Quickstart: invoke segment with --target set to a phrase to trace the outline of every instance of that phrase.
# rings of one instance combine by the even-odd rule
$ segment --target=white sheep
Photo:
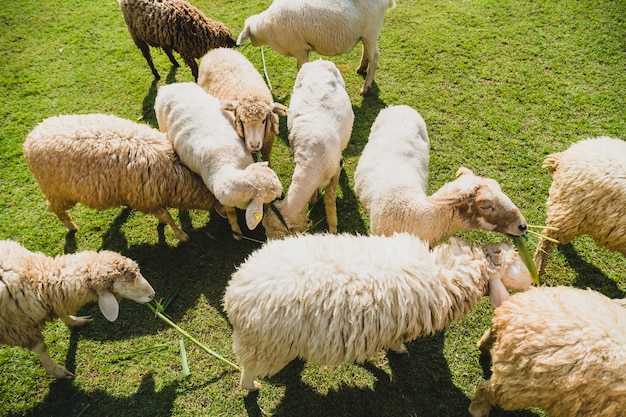
[[[300,232],[304,230],[308,221],[306,213],[307,203],[316,199],[318,189],[324,189],[324,203],[328,229],[332,233],[337,233],[338,220],[336,206],[336,190],[340,175],[342,153],[349,141],[353,127],[354,115],[342,76],[334,63],[322,59],[303,64],[295,81],[288,116],[289,141],[295,165],[292,181],[284,199],[275,203],[275,207],[281,214],[289,230],[285,226],[271,207],[267,207],[263,223],[268,238],[278,238],[290,233]]]
[[[547,204],[547,228],[542,232],[546,237],[557,240],[561,244],[566,244],[576,237],[587,234],[592,237],[599,246],[612,250],[617,250],[626,256],[626,142],[620,139],[605,137],[598,137],[577,142],[563,152],[551,154],[545,160],[543,165],[553,177]],[[540,275],[545,269],[549,255],[557,244],[547,239],[541,239],[533,259]]]
[[[224,308],[233,327],[233,349],[242,368],[241,384],[244,389],[255,390],[261,386],[253,379],[275,374],[295,358],[331,365],[343,362],[362,362],[381,349],[391,349],[399,353],[407,352],[403,343],[444,329],[452,322],[460,319],[488,292],[496,306],[509,297],[505,287],[526,290],[533,280],[514,249],[505,242],[482,247],[457,240],[430,250],[427,243],[410,234],[402,233],[390,237],[320,234],[289,236],[282,240],[270,240],[247,258],[232,275],[223,299]]]
[[[378,40],[386,11],[395,7],[395,0],[275,0],[268,8],[260,13],[247,18],[237,40],[239,46],[249,38],[253,45],[267,45],[280,54],[296,58],[298,69],[308,60],[309,51],[313,51],[325,56],[333,56],[350,52],[358,42],[362,41],[362,55],[360,63],[356,71],[361,74],[366,73],[364,85],[359,93],[362,95],[368,92],[374,79],[380,53],[378,46]]]
[[[178,52],[186,64],[190,67],[195,80],[198,80],[198,67],[195,60],[203,56],[210,49],[220,47],[233,47],[237,44],[232,37],[231,32],[223,23],[211,20],[205,16],[203,12],[185,0],[118,0],[126,24],[133,40],[144,56],[156,79],[160,78],[150,55],[149,46],[162,48],[175,68],[179,66],[171,51]]]
[[[59,318],[69,326],[83,326],[93,321],[90,316],[77,317],[73,315],[83,306],[90,302],[97,301],[101,311],[108,320],[113,321],[118,317],[119,309],[118,300],[125,298],[140,303],[146,303],[154,298],[155,292],[148,282],[141,274],[138,266],[134,261],[115,252],[107,251],[88,251],[60,256],[53,258],[40,253],[31,252],[16,242],[6,240],[0,242],[0,343],[27,348],[38,355],[41,362],[47,373],[57,378],[70,378],[74,375],[64,367],[55,363],[49,355],[42,334],[47,322]]]
[[[491,378],[480,384],[468,409],[473,417],[487,417],[495,404],[505,410],[516,410],[533,406],[546,410],[551,417],[569,417],[576,416],[613,417],[626,415],[626,309],[607,297],[590,289],[584,290],[568,287],[540,287],[514,295],[495,310],[491,328],[485,334],[478,345],[484,355],[491,354]]]
[[[446,184],[431,196],[426,193],[428,181],[429,140],[424,120],[416,111],[407,106],[391,106],[381,111],[372,126],[368,141],[363,150],[356,167],[354,177],[355,192],[369,216],[371,234],[390,235],[396,232],[408,232],[434,244],[459,231],[479,228],[514,235],[522,235],[527,229],[526,220],[507,195],[503,193],[499,185],[495,180],[474,175],[469,169],[461,167],[457,172],[455,180]]]
[[[241,53],[233,49],[223,48],[217,48],[207,53],[200,61],[198,84],[207,92],[222,101],[223,108],[234,113],[235,128],[240,137],[245,140],[247,149],[252,153],[260,151],[263,159],[271,165],[270,156],[274,139],[279,132],[279,116],[287,116],[287,109],[283,104],[275,102],[269,89],[259,73],[248,59]]]
[[[55,116],[45,119],[30,132],[23,145],[24,156],[47,201],[47,206],[71,232],[77,229],[68,212],[77,202],[94,209],[102,210],[125,205],[144,213],[153,214],[160,222],[169,224],[179,241],[187,241],[190,237],[178,227],[166,208],[210,210],[217,201],[199,177],[180,162],[165,134],[147,125],[105,114]]]
[[[282,194],[282,185],[277,175],[268,165],[267,161],[254,163],[252,156],[248,151],[236,132],[229,114],[221,109],[220,101],[203,90],[198,84],[191,82],[168,84],[159,88],[155,102],[155,110],[160,131],[167,132],[169,139],[182,162],[199,175],[216,198],[225,208],[235,239],[239,239],[240,232],[234,208],[246,209],[246,221],[248,228],[252,230],[261,222],[263,215],[263,204],[271,202]]]

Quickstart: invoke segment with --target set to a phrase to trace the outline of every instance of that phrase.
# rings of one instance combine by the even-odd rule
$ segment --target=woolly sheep
[[[369,216],[371,234],[390,235],[396,232],[408,232],[434,244],[459,231],[479,228],[514,235],[522,235],[527,229],[526,220],[508,196],[504,194],[495,180],[474,175],[471,170],[461,167],[457,172],[455,180],[446,184],[431,196],[427,196],[429,141],[425,122],[418,112],[408,106],[392,106],[381,110],[372,126],[368,141],[358,161],[354,176],[355,192]]]
[[[182,162],[201,176],[206,185],[216,198],[225,208],[235,239],[239,239],[240,230],[235,213],[234,207],[246,210],[246,222],[249,229],[254,229],[263,218],[263,204],[271,202],[282,194],[282,185],[277,175],[268,165],[267,161],[254,163],[252,157],[239,137],[228,114],[223,113],[219,100],[207,93],[193,81],[166,85],[159,88],[155,102],[155,110],[160,131],[167,132],[169,139]]]
[[[171,51],[178,52],[186,64],[190,67],[195,80],[198,80],[198,67],[195,60],[200,58],[210,49],[218,47],[234,47],[236,43],[232,36],[231,31],[222,23],[207,18],[202,11],[184,0],[118,0],[126,24],[133,40],[142,53],[151,69],[156,80],[161,78],[154,66],[149,50],[149,46],[162,48],[167,55],[170,61],[175,67],[179,66]]]
[[[553,177],[547,204],[547,217],[546,224],[551,227],[543,231],[544,236],[557,240],[561,244],[566,244],[576,237],[586,234],[592,237],[599,246],[626,254],[626,141],[607,137],[598,137],[577,142],[569,147],[566,151],[549,155],[545,160],[543,165]],[[549,255],[557,244],[547,239],[541,239],[533,259],[540,275],[545,269]]]
[[[41,362],[47,373],[57,378],[70,378],[74,375],[64,367],[55,363],[49,355],[42,334],[46,322],[59,318],[69,326],[83,326],[93,321],[90,316],[77,317],[73,315],[84,305],[97,300],[101,312],[110,321],[116,320],[119,312],[118,300],[124,298],[140,303],[146,303],[154,298],[155,292],[146,279],[141,275],[138,265],[130,259],[111,251],[88,251],[51,258],[43,254],[31,252],[16,242],[6,240],[0,242],[0,343],[27,348],[38,355]]]
[[[24,156],[47,201],[47,208],[56,214],[65,227],[72,231],[78,230],[67,211],[78,202],[94,209],[102,210],[125,205],[144,213],[154,215],[160,222],[169,224],[179,241],[187,241],[190,237],[176,225],[167,208],[210,210],[214,205],[215,198],[199,177],[180,162],[166,136],[156,129],[111,115],[101,114],[65,115],[47,118],[32,130],[23,144]]]
[[[478,345],[484,354],[491,354],[492,363],[490,379],[481,383],[470,405],[469,411],[473,417],[487,417],[493,405],[497,405],[506,410],[522,409],[530,406],[542,408],[552,417],[592,416],[597,417],[626,416],[626,309],[598,292],[567,287],[540,287],[514,295],[495,310],[491,328],[485,334]]]
[[[354,119],[354,115],[344,81],[338,69],[332,62],[323,59],[303,64],[297,76],[290,102],[290,110],[288,116],[289,141],[295,165],[292,181],[284,199],[275,203],[275,207],[281,214],[291,233],[303,231],[307,222],[306,207],[309,200],[315,199],[319,188],[324,188],[324,203],[329,232],[336,233],[338,224],[336,205],[336,190],[340,174],[340,164],[343,151],[346,147],[350,138]],[[288,232],[278,216],[271,208],[267,208],[263,223],[268,238],[277,238],[285,236]]]
[[[234,49],[218,48],[207,53],[201,60],[199,69],[198,84],[207,92],[222,101],[223,108],[234,113],[235,128],[240,137],[245,140],[246,148],[252,153],[260,151],[262,158],[270,164],[270,156],[275,136],[279,133],[279,116],[287,116],[287,108],[282,104],[273,101],[272,94],[259,73],[244,55]]]
[[[319,234],[289,236],[282,240],[272,240],[253,253],[234,272],[226,289],[223,301],[224,308],[233,327],[233,349],[242,368],[241,384],[244,389],[255,390],[261,386],[253,379],[275,374],[296,357],[330,366],[343,362],[362,362],[379,350],[389,348],[399,353],[407,352],[404,342],[439,331],[462,317],[488,292],[496,306],[509,296],[505,288],[526,289],[531,283],[530,274],[515,251],[506,242],[482,247],[457,240],[430,250],[427,243],[414,236],[403,232],[390,237]]]
[[[371,0],[366,2],[357,0],[274,0],[270,7],[259,14],[248,17],[244,23],[244,27],[237,40],[237,45],[241,45],[249,38],[253,46],[266,44],[280,54],[297,58],[298,69],[308,60],[309,51],[313,51],[325,56],[333,56],[346,53],[352,50],[360,40],[363,44],[360,64],[356,71],[362,74],[366,73],[364,85],[360,92],[361,96],[369,91],[374,78],[380,53],[378,46],[378,39],[386,11],[395,7],[395,0]]]

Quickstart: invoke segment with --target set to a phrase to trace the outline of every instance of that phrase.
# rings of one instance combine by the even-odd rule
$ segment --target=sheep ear
[[[253,199],[250,203],[246,209],[245,216],[246,222],[248,229],[253,230],[256,228],[261,221],[263,216],[263,202],[259,199]]]
[[[444,205],[452,207],[460,205],[466,201],[467,201],[467,195],[463,194],[457,191],[449,195],[437,197],[432,197],[432,203],[440,205]]]
[[[492,305],[496,308],[500,306],[503,302],[509,299],[509,295],[507,290],[501,280],[496,278],[489,281],[489,294]]]
[[[244,28],[242,32],[239,35],[237,39],[236,44],[238,46],[242,44],[250,37],[250,29],[248,24],[246,23]]]
[[[106,319],[112,322],[116,320],[118,316],[119,312],[119,305],[117,300],[114,294],[108,291],[103,291],[98,294],[98,304],[100,309],[102,313]]]
[[[457,171],[455,175],[455,178],[458,178],[463,175],[474,175],[472,171],[469,169],[464,167],[460,167]]]
[[[282,104],[280,103],[274,102],[272,105],[272,112],[280,116],[287,116],[288,108]]]
[[[238,102],[235,100],[221,100],[220,103],[222,110],[229,111],[233,111],[237,108]]]

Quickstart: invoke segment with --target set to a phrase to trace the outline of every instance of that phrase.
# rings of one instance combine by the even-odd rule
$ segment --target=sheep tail
[[[544,161],[542,168],[546,169],[551,176],[558,168],[560,161],[562,153],[560,151],[559,153],[555,153],[548,155]]]

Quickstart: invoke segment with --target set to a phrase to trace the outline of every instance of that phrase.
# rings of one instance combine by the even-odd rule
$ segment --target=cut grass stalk
[[[122,354],[116,355],[112,358],[113,361],[117,361],[127,359],[131,357],[139,354],[143,354],[149,352],[157,350],[162,350],[167,348],[167,344],[160,344],[150,347],[143,348],[130,352]]]
[[[515,246],[522,260],[528,269],[536,285],[540,287],[540,282],[536,268],[533,261],[533,258],[527,247],[525,243],[529,238],[525,235],[521,236],[512,236]]]
[[[542,239],[544,239],[558,244],[560,242],[554,238],[548,237],[540,233],[535,232],[531,230],[526,230],[528,231],[526,232],[539,237]],[[551,230],[555,230],[557,229],[553,229]]]
[[[213,356],[219,360],[232,367],[237,370],[240,370],[239,366],[225,358],[216,352],[210,349],[194,337],[174,323],[174,322],[167,317],[161,312],[162,306],[156,302],[157,306],[155,307],[150,303],[146,303],[146,306],[159,318],[195,344],[207,353]]]
[[[180,353],[182,366],[183,374],[186,377],[190,375],[190,370],[187,359],[186,351],[184,343],[184,339],[179,339]]]

